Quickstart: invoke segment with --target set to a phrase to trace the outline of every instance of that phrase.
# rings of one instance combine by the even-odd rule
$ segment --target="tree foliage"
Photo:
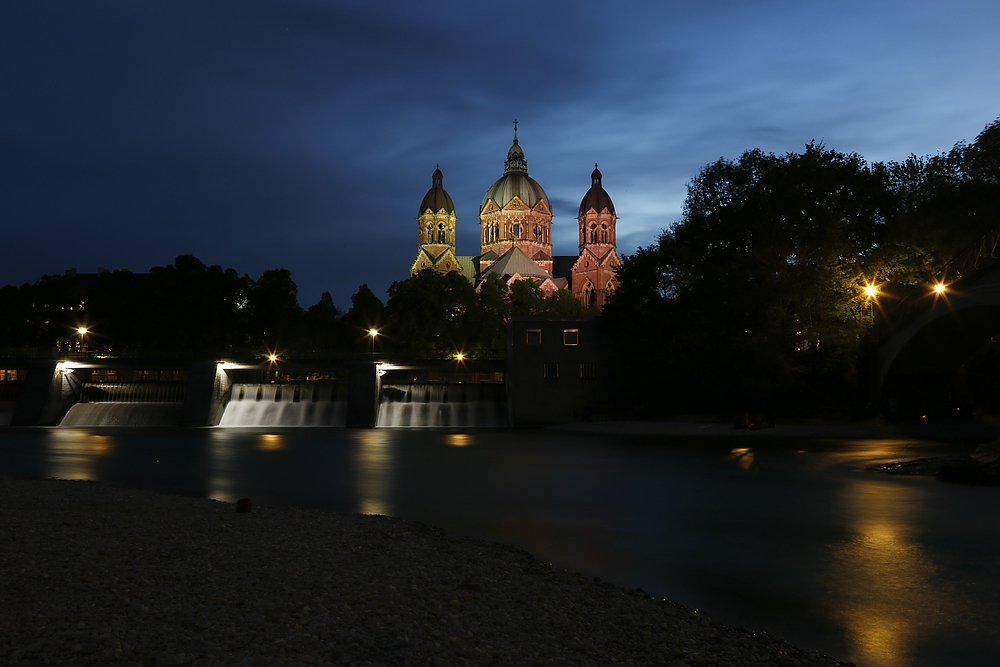
[[[604,311],[604,321],[616,339],[626,369],[635,366],[627,360],[641,358],[650,372],[626,378],[633,404],[643,402],[650,410],[685,410],[776,409],[814,411],[818,406],[863,399],[860,381],[867,333],[879,312],[863,293],[866,284],[880,284],[884,309],[930,275],[960,249],[1000,223],[1000,123],[992,123],[970,147],[960,143],[950,153],[925,159],[912,157],[900,164],[869,164],[858,154],[844,154],[811,142],[803,152],[780,156],[751,149],[735,160],[721,159],[707,166],[690,182],[682,219],[660,235],[655,243],[624,257],[618,276],[620,284]]]

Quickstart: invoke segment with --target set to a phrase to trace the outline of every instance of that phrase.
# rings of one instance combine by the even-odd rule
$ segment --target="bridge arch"
[[[905,395],[923,395],[926,401],[952,404],[957,410],[969,391],[968,380],[978,378],[985,369],[983,365],[1000,368],[1000,265],[940,296],[927,295],[928,307],[902,327],[879,348],[874,395],[892,411]],[[980,366],[970,365],[975,359],[980,359]]]

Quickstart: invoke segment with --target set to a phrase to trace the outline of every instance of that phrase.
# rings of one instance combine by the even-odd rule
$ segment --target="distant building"
[[[514,140],[505,160],[503,175],[487,189],[479,213],[481,231],[480,254],[476,256],[456,255],[456,211],[452,200],[443,186],[443,174],[437,167],[432,175],[432,186],[421,203],[418,218],[418,256],[411,266],[411,276],[425,269],[447,272],[456,271],[477,285],[491,275],[497,275],[508,283],[523,279],[534,280],[547,296],[559,289],[568,289],[586,306],[602,307],[608,294],[617,285],[615,271],[621,264],[616,251],[616,228],[617,218],[612,200],[602,185],[602,174],[596,167],[592,173],[592,184],[581,203],[577,220],[579,228],[579,254],[575,256],[552,256],[552,207],[542,186],[528,175],[527,161],[519,144],[515,125]]]

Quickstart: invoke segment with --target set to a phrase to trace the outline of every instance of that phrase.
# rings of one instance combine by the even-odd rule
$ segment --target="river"
[[[755,629],[866,667],[993,666],[1000,651],[1000,488],[949,485],[934,479],[883,475],[867,470],[873,463],[969,449],[968,445],[898,441],[583,435],[542,431],[489,431],[298,429],[276,430],[228,429],[157,430],[53,428],[0,431],[0,474],[85,479],[231,501],[249,496],[254,502],[396,515],[494,541],[516,544],[555,564],[692,606],[718,621]]]

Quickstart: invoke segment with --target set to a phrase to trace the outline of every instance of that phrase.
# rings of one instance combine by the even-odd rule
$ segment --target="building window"
[[[526,333],[526,345],[541,345],[541,329],[528,329]]]
[[[602,242],[607,243],[608,241],[608,234],[607,225],[602,225],[602,230],[601,234],[602,238]]]
[[[559,363],[544,363],[543,366],[543,377],[546,379],[557,379],[559,376]]]
[[[581,379],[592,380],[597,378],[596,365],[595,363],[581,363],[580,366],[580,375]]]
[[[564,329],[564,346],[577,346],[579,343],[579,333],[578,329]]]
[[[521,230],[520,225],[515,223],[512,227],[512,236],[515,238],[520,238],[520,236]]]

